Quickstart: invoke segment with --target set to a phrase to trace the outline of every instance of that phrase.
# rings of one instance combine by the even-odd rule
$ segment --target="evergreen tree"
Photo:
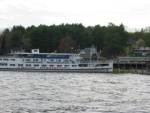
[[[2,55],[5,55],[6,53],[6,43],[5,36],[3,36],[1,44],[1,49]]]

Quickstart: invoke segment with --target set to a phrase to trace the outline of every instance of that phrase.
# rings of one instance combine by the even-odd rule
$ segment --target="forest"
[[[90,26],[86,27],[81,24],[71,24],[51,25],[49,26],[45,25],[41,25],[37,26],[37,27],[33,25],[26,28],[20,25],[21,26],[14,26],[10,29],[4,29],[0,34],[0,41],[1,55],[5,54],[10,53],[11,49],[15,48],[16,47],[21,47],[25,49],[25,51],[30,52],[32,48],[33,49],[37,49],[36,48],[40,49],[40,52],[65,52],[69,53],[73,52],[76,53],[78,49],[83,49],[87,47],[91,47],[91,45],[95,45],[98,51],[101,51],[101,55],[105,57],[114,57],[127,54],[127,49],[129,49],[129,55],[132,56],[135,48],[144,47],[150,47],[150,28],[141,29],[141,30],[133,32],[126,31],[126,30],[123,24],[118,25],[112,24],[114,23],[110,23],[106,26],[99,26],[101,25]]]

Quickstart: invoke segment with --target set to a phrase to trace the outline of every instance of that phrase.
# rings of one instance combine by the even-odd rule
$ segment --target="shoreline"
[[[137,74],[141,74],[150,75],[150,72],[148,70],[136,69],[113,69],[113,73],[116,74],[123,73],[121,74],[126,73]]]

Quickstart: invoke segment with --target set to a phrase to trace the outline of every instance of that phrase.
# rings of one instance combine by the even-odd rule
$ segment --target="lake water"
[[[0,74],[0,113],[150,113],[150,75],[125,74],[98,74],[92,73],[94,74],[84,73],[50,73],[14,72],[5,72],[1,71]]]

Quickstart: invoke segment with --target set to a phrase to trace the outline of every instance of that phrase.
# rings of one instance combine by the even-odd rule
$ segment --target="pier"
[[[150,58],[148,57],[118,57],[118,59],[114,59],[113,61],[113,65],[114,69],[127,70],[128,70],[128,72],[139,74],[148,74],[149,76],[150,72]]]

